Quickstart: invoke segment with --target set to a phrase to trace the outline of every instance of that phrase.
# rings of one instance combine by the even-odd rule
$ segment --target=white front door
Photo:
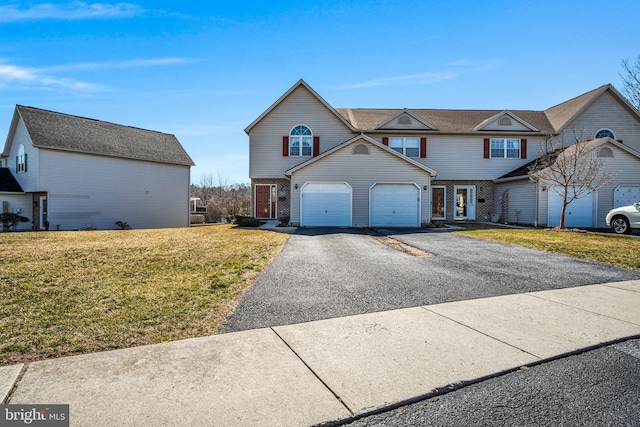
[[[476,186],[454,186],[454,192],[455,196],[454,203],[454,219],[459,219],[475,220],[476,216]]]

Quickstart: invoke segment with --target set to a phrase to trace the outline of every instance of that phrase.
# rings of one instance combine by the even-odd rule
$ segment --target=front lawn
[[[464,231],[456,231],[455,233],[477,238],[512,244],[555,253],[572,256],[625,268],[640,270],[640,238],[603,233],[558,231],[535,229],[517,229],[495,226],[467,224]]]
[[[66,355],[135,346],[213,334],[232,311],[243,292],[280,251],[289,236],[265,230],[234,228],[224,225],[176,229],[109,231],[15,233],[0,233],[0,365],[4,365]]]

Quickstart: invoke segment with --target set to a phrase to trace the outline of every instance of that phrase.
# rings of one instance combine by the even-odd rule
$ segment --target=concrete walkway
[[[127,349],[69,357],[0,368],[0,397],[8,396],[9,403],[70,404],[71,426],[185,426],[189,425],[234,426],[304,426],[349,419],[427,397],[521,367],[604,344],[640,335],[640,280],[636,280],[440,304],[219,335]]]

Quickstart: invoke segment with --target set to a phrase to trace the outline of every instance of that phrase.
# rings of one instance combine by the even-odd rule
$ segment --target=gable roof
[[[404,108],[395,114],[389,117],[382,122],[377,125],[375,129],[381,129],[392,122],[392,121],[401,116],[406,114],[414,119],[424,126],[428,130],[438,130],[435,126],[430,123],[423,118],[412,112],[411,110]],[[406,128],[400,127],[400,129],[425,130],[425,129]],[[390,129],[388,126],[384,129]]]
[[[0,168],[0,192],[8,192],[23,193],[24,191],[11,172],[8,168]]]
[[[17,124],[16,115],[20,116],[24,122],[34,147],[91,154],[130,159],[172,164],[194,166],[194,162],[186,152],[174,135],[122,125],[25,106],[17,105],[7,141],[6,150],[11,140]]]
[[[633,107],[624,96],[619,93],[611,84],[606,84],[569,100],[556,105],[544,111],[557,133],[559,133],[563,130],[580,114],[598,99],[602,95],[608,91],[616,98],[630,111],[640,120],[640,112]]]
[[[550,160],[552,161],[561,156],[571,156],[579,146],[583,146],[588,150],[593,150],[601,146],[606,143],[609,143],[637,158],[640,159],[640,153],[627,146],[617,141],[607,137],[573,144],[563,149],[559,149],[546,154],[539,158],[525,164],[510,172],[509,172],[494,180],[494,182],[502,182],[514,180],[527,179],[529,178],[529,169],[532,165],[541,160],[545,162]]]
[[[511,118],[527,128],[531,131],[535,132],[539,132],[539,129],[532,125],[527,122],[509,110],[503,110],[503,111],[493,116],[488,118],[474,128],[474,130],[484,130],[485,127],[491,123],[505,116]]]
[[[256,119],[243,130],[248,134],[250,133],[251,129],[263,119],[296,89],[301,86],[305,88],[334,115],[347,126],[350,130],[355,131],[355,130],[351,123],[342,116],[302,79],[301,79],[287,91]]]
[[[295,172],[328,156],[341,149],[361,140],[364,140],[389,153],[407,162],[428,173],[433,177],[437,175],[436,171],[406,156],[401,154],[394,150],[380,143],[367,135],[360,134],[334,147],[329,150],[298,165],[286,171],[285,172],[285,176],[290,177]]]
[[[488,119],[504,112],[504,110],[453,110],[431,109],[410,109],[410,111],[434,127],[441,133],[477,133],[476,127]],[[396,109],[338,108],[335,110],[348,120],[353,127],[366,131],[374,130],[382,123],[404,111],[403,109]],[[523,110],[508,110],[513,114],[541,132],[553,132],[554,130],[543,111]]]

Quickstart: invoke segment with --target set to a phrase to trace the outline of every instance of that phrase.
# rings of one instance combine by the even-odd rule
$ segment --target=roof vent
[[[369,154],[369,150],[367,146],[364,144],[357,144],[353,149],[352,154],[364,154],[368,155]]]

